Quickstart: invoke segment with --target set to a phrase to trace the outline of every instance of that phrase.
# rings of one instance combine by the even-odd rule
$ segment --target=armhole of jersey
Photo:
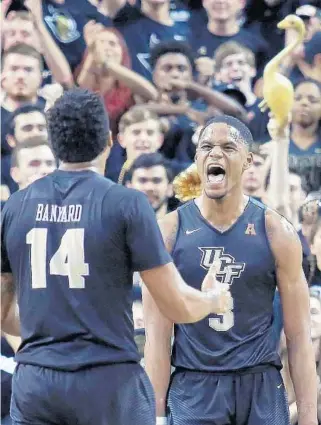
[[[177,214],[177,229],[175,237],[175,242],[174,240],[173,246],[170,252],[169,252],[171,256],[174,254],[176,247],[181,226],[181,220],[180,213],[179,209],[176,210]]]

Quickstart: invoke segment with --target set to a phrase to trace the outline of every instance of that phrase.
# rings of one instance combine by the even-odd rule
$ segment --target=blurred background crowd
[[[62,93],[75,85],[100,93],[103,99],[110,118],[113,141],[112,151],[106,165],[105,175],[114,181],[146,193],[158,219],[179,205],[172,186],[173,178],[193,162],[199,130],[209,118],[224,113],[238,118],[248,125],[253,135],[254,165],[244,173],[244,192],[286,216],[296,228],[302,241],[304,270],[310,287],[312,332],[319,377],[321,377],[321,84],[321,0],[127,0],[2,0],[1,7],[2,72],[1,77],[1,199],[2,206],[13,191],[24,188],[37,179],[53,171],[57,166],[48,138],[45,113]],[[269,112],[261,112],[259,106],[262,96],[262,77],[265,65],[282,50],[295,45],[290,54],[282,59],[278,71],[290,78],[296,91],[290,126],[280,135]],[[3,337],[1,351],[2,387],[2,424],[10,423],[9,408],[11,377],[15,365],[12,356],[20,341]],[[288,392],[292,423],[296,423],[295,397],[288,378],[287,357],[283,334],[279,297],[275,295],[275,330],[284,366],[283,372]],[[135,278],[133,313],[137,342],[142,353],[144,342],[144,327],[139,280]],[[291,12],[304,20],[306,31],[303,35],[296,27],[281,31],[276,24]],[[321,386],[320,382],[320,416],[321,420]]]

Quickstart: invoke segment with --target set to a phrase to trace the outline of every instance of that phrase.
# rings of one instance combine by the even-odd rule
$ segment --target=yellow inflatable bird
[[[291,81],[279,72],[278,69],[285,57],[289,55],[304,39],[305,35],[305,26],[301,18],[295,15],[288,15],[287,17],[277,24],[277,27],[284,30],[289,29],[294,29],[297,34],[297,39],[287,46],[272,59],[265,67],[263,77],[263,99],[259,106],[262,112],[266,111],[269,108],[274,116],[280,129],[283,129],[288,123],[289,115],[292,109],[294,98],[294,90]]]

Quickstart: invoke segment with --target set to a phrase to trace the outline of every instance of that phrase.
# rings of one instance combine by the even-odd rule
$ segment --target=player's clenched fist
[[[216,314],[223,314],[229,311],[233,308],[233,300],[229,289],[229,285],[223,284],[217,280],[216,276],[220,268],[220,261],[215,261],[210,267],[203,281],[202,286],[202,291],[208,293],[208,296],[213,298],[213,308],[212,312]]]

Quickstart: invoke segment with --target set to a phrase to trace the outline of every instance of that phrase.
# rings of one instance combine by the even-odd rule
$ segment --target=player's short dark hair
[[[151,50],[150,55],[150,62],[152,69],[154,69],[159,58],[164,55],[170,53],[178,53],[183,55],[187,58],[191,65],[193,72],[195,71],[195,67],[194,56],[191,48],[187,43],[175,40],[168,41],[162,42],[158,44]]]
[[[198,137],[198,141],[200,141],[206,128],[213,124],[218,124],[222,123],[234,128],[239,132],[241,137],[246,145],[248,146],[252,146],[253,144],[253,137],[251,132],[248,127],[239,120],[236,118],[232,117],[229,115],[219,115],[216,117],[212,118],[208,121],[206,123],[202,129]]]
[[[101,98],[98,94],[79,88],[73,88],[62,95],[47,113],[47,117],[49,137],[51,143],[56,157],[60,160],[69,163],[78,163],[91,161],[100,155],[106,147],[110,136],[109,129],[109,121],[108,116]]]
[[[3,69],[5,62],[6,58],[11,54],[19,54],[25,56],[32,57],[38,60],[40,70],[42,73],[44,65],[42,55],[33,47],[23,43],[19,43],[10,47],[10,48],[3,53],[2,58],[2,69]]]
[[[48,146],[52,151],[52,149],[51,145],[48,142],[47,138],[41,135],[42,136],[35,136],[23,142],[16,145],[12,152],[11,159],[11,167],[15,167],[19,166],[19,154],[22,150],[36,147],[46,145],[44,146]]]
[[[26,103],[19,107],[12,113],[11,113],[9,118],[7,122],[8,134],[13,135],[14,135],[15,127],[15,120],[19,115],[23,114],[27,114],[33,112],[38,112],[45,116],[45,113],[42,107],[38,104]]]
[[[143,154],[138,157],[133,163],[126,176],[126,180],[131,180],[135,170],[142,168],[147,169],[157,166],[161,166],[165,168],[167,178],[168,182],[172,182],[174,175],[173,171],[165,157],[160,153],[156,152],[156,153]]]
[[[248,127],[238,119],[228,115],[220,115],[213,118],[206,122],[199,135],[198,141],[200,141],[205,129],[213,124],[218,123],[224,123],[238,131],[245,144],[248,146],[252,146],[254,144],[253,141],[253,137]]]

